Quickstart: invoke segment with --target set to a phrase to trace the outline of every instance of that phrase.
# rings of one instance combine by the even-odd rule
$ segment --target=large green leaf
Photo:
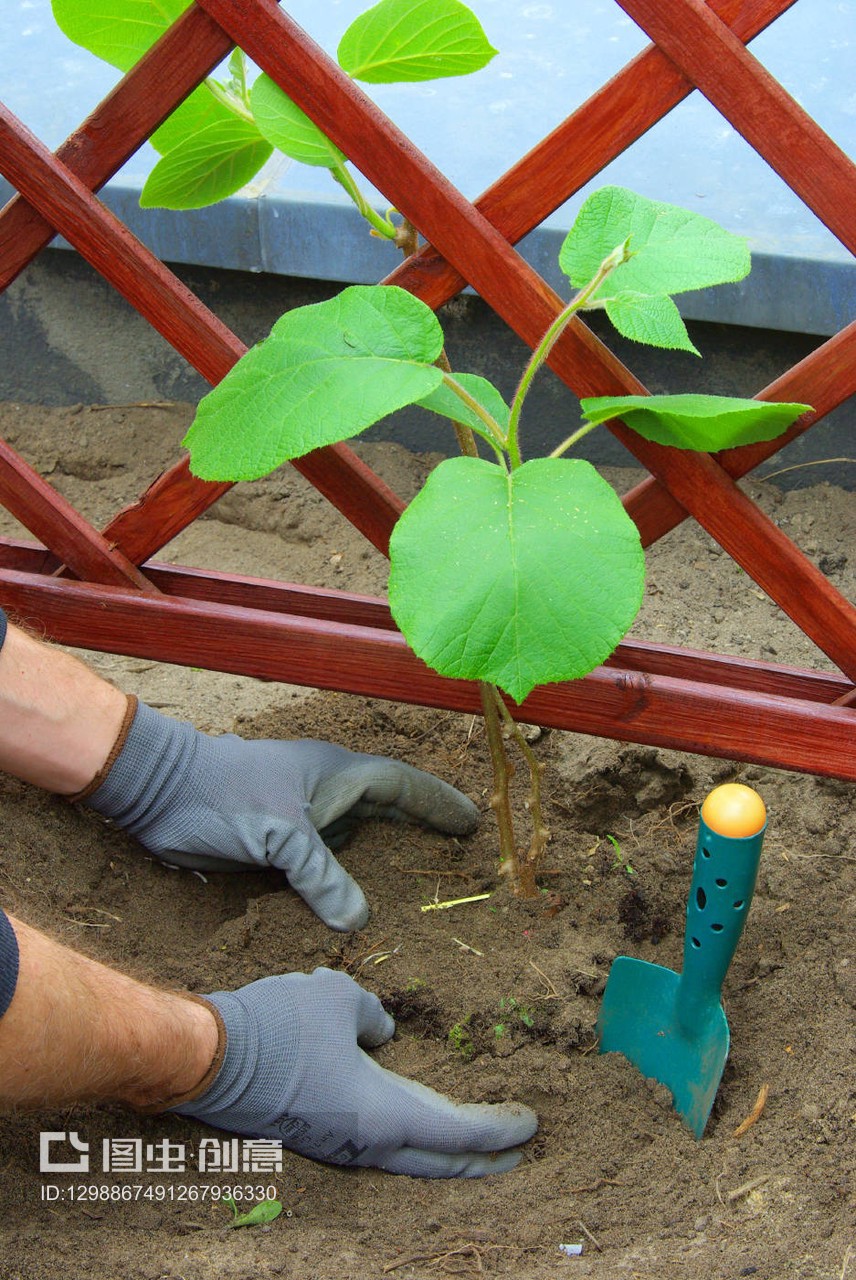
[[[251,91],[251,106],[258,128],[273,145],[290,157],[305,164],[333,169],[344,163],[346,158],[343,152],[333,144],[311,119],[289,98],[275,82],[263,74],[256,79]]]
[[[442,675],[491,681],[521,702],[536,684],[581,677],[605,660],[629,629],[642,601],[644,558],[638,532],[615,493],[587,461],[558,458],[534,459],[511,472],[481,459],[461,457],[442,462],[396,524],[391,540],[390,605],[396,621],[415,653]]]
[[[661,444],[693,450],[710,452],[776,438],[800,416],[811,409],[809,405],[795,403],[773,402],[699,394],[603,397],[584,399],[580,402],[585,418],[592,423],[600,423],[618,417],[646,439]]]
[[[289,311],[277,322],[267,340],[250,350],[220,383],[201,401],[184,443],[190,450],[193,473],[210,480],[249,480],[265,475],[284,461],[356,435],[394,410],[427,396],[441,381],[442,373],[434,364],[442,349],[443,333],[431,309],[406,291],[396,287],[352,286],[328,301]]]
[[[354,21],[342,37],[337,53],[340,66],[354,78],[369,83],[422,81],[468,74],[484,67],[498,52],[490,44],[477,18],[460,0],[381,0]]]
[[[444,382],[431,395],[418,402],[421,407],[469,427],[481,435],[489,435],[489,429],[481,417]],[[508,424],[509,408],[497,388],[487,380],[477,375],[465,373],[456,373],[451,376],[495,421],[504,434]]]
[[[140,194],[140,207],[163,207],[176,210],[198,208],[213,204],[239,191],[252,179],[272,153],[272,148],[251,122],[230,115],[185,139],[172,149],[155,165]]]
[[[68,38],[124,72],[130,69],[148,49],[189,5],[192,0],[52,0],[52,10],[57,24]]]
[[[699,214],[676,206],[655,201],[620,187],[608,186],[593,193],[585,202],[560,251],[560,266],[575,287],[582,287],[594,278],[602,262],[620,245],[629,239],[630,259],[614,269],[594,296],[599,299],[625,292],[663,296],[742,279],[751,268],[747,241]]]

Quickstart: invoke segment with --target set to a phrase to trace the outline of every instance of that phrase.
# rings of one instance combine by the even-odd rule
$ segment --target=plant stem
[[[513,763],[507,754],[497,702],[499,696],[495,686],[485,682],[479,682],[479,689],[493,771],[494,787],[489,803],[496,817],[499,839],[501,869],[510,871],[515,888],[519,882],[520,865],[515,840],[509,785],[515,771]]]
[[[361,215],[381,237],[395,241],[397,237],[397,229],[390,220],[382,217],[367,201],[344,164],[340,164],[335,167],[331,167],[329,171],[334,180],[342,187],[353,201]]]
[[[479,692],[493,772],[493,791],[489,802],[497,822],[501,868],[510,872],[516,893],[529,897],[536,894],[532,848],[528,857],[525,886],[521,881],[521,866],[516,846],[510,787],[516,769],[507,752],[502,722],[502,711],[511,718],[497,688],[488,682],[479,682]],[[436,361],[437,366],[447,375],[445,381],[484,422],[492,437],[502,439],[500,426],[451,376],[451,365],[444,347]],[[464,456],[479,457],[474,431],[467,425],[452,421],[460,451]],[[532,793],[536,798],[532,806],[533,819],[537,816],[537,827],[532,839],[532,847],[542,827],[540,816],[540,774],[537,782],[533,780]],[[528,744],[519,736],[529,754],[526,761],[535,759]]]
[[[519,421],[523,403],[536,374],[546,360],[564,330],[578,312],[586,307],[602,283],[615,268],[628,260],[630,253],[628,239],[605,258],[594,277],[571,300],[550,325],[530,357],[514,396],[511,407],[508,428],[508,448],[513,468],[520,465],[519,438]]]
[[[508,430],[509,450],[513,447],[519,453],[518,437],[520,413],[527,393],[536,374],[546,359],[559,337],[578,309],[576,297],[555,318],[534,350],[520,380],[511,405]]]
[[[444,368],[444,383],[465,404],[484,426],[483,436],[495,451],[503,463],[505,462],[504,452],[507,442],[496,419]],[[445,363],[449,363],[444,353]]]
[[[472,430],[464,424],[459,423],[452,420],[452,424],[460,451],[464,456],[479,457],[475,436]],[[441,352],[435,363],[446,374],[451,375],[451,366],[444,348]]]
[[[563,442],[550,452],[549,457],[560,457],[600,424],[586,423],[569,436]]]
[[[532,820],[532,833],[529,850],[525,858],[517,857],[516,886],[515,892],[522,897],[533,897],[537,894],[536,874],[551,834],[543,819],[541,782],[544,766],[540,763],[518,724],[511,715],[498,689],[492,686],[498,711],[504,724],[503,738],[512,737],[524,756],[529,770],[531,789],[526,804]]]
[[[255,122],[253,114],[246,102],[241,100],[227,87],[209,77],[205,83],[215,98],[235,115],[245,121],[254,124]]]
[[[509,787],[514,773],[514,766],[506,750],[498,704],[501,700],[497,688],[486,682],[479,682],[479,690],[493,772],[493,792],[489,801],[496,818],[499,838],[500,866],[509,869],[515,885],[518,881],[518,860]],[[474,432],[464,424],[452,422],[462,455],[479,457]],[[446,375],[451,373],[451,366],[444,348],[436,362]]]

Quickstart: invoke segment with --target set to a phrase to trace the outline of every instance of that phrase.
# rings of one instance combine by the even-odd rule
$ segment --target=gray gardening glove
[[[360,888],[335,859],[327,845],[341,843],[356,819],[382,817],[427,824],[443,832],[456,835],[472,833],[480,819],[476,806],[456,789],[429,774],[402,763],[309,739],[293,741],[248,741],[232,734],[211,736],[139,703],[121,749],[102,781],[83,798],[88,805],[137,837],[149,851],[171,863],[202,870],[239,870],[248,865],[277,868],[323,921],[339,931],[363,927],[370,910]]]
[[[284,1146],[305,1156],[333,1164],[378,1167],[390,1172],[422,1177],[473,1177],[510,1170],[522,1156],[516,1149],[537,1131],[537,1118],[529,1108],[512,1104],[457,1104],[429,1088],[382,1068],[362,1049],[379,1046],[391,1038],[396,1026],[377,998],[344,973],[318,967],[311,975],[297,974],[262,979],[231,993],[219,992],[204,998],[222,1017],[221,1044],[225,1037],[225,1055],[212,1083],[193,1101],[178,1101],[171,1109],[233,1133],[281,1140]]]

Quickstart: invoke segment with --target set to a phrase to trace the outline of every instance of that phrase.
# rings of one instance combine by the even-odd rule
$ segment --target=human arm
[[[0,609],[0,770],[58,794],[70,796],[86,787],[105,764],[120,733],[128,707],[128,697],[72,655],[40,641],[12,623],[5,626],[5,617]]]
[[[176,993],[159,991],[63,946],[13,917],[7,917],[17,941],[17,980],[9,1007],[0,1019],[0,1108],[58,1106],[81,1101],[118,1101],[142,1108],[174,1099],[198,1086],[213,1062],[219,1037],[216,1019],[209,1007]]]
[[[423,1086],[384,1069],[364,1051],[390,1040],[395,1024],[376,998],[344,974],[326,970],[262,979],[238,990],[195,998],[150,987],[60,945],[17,920],[11,920],[20,953],[17,987],[0,1024],[0,1108],[54,1106],[83,1101],[117,1101],[146,1111],[173,1109],[230,1132],[279,1139],[290,1149],[319,1160],[429,1177],[478,1176],[510,1170],[521,1158],[515,1148],[532,1136],[537,1120],[528,1108],[506,1105],[457,1104]]]

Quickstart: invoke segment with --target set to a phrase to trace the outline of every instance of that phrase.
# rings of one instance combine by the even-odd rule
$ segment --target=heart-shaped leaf
[[[416,654],[444,676],[491,681],[521,702],[536,684],[582,677],[606,659],[629,629],[641,603],[644,578],[644,557],[638,532],[614,491],[587,461],[558,458],[533,459],[511,472],[484,460],[461,456],[442,462],[398,521],[391,539],[390,605],[395,620]]]
[[[140,197],[140,207],[162,207],[179,210],[203,207],[217,202],[242,189],[255,175],[272,153],[272,148],[251,122],[230,115],[188,137],[173,148],[156,164],[143,187]]]
[[[589,422],[600,423],[618,417],[645,438],[656,443],[693,450],[710,452],[776,438],[812,406],[796,403],[773,402],[700,394],[600,397],[580,400],[582,412]]]
[[[498,52],[489,43],[477,18],[460,0],[381,0],[351,24],[338,46],[337,57],[344,70],[354,78],[369,83],[414,82],[468,74],[484,67]]]
[[[593,193],[584,203],[560,251],[560,267],[578,289],[593,279],[604,260],[621,244],[629,240],[630,259],[612,271],[594,297],[599,299],[625,292],[664,296],[741,279],[749,272],[751,264],[747,242],[704,216],[682,208],[652,200],[623,188],[608,185]]]
[[[310,118],[283,91],[273,80],[263,74],[258,77],[252,87],[250,101],[256,124],[268,141],[288,156],[302,163],[319,167],[334,168],[344,163],[346,158],[343,152],[335,146]]]
[[[209,480],[248,480],[263,476],[282,463],[320,447],[351,438],[398,408],[424,398],[439,385],[443,375],[434,363],[442,349],[443,333],[431,309],[404,289],[386,286],[351,286],[330,300],[288,312],[276,323],[268,339],[250,350],[201,402],[183,444],[191,450],[191,470]]]

